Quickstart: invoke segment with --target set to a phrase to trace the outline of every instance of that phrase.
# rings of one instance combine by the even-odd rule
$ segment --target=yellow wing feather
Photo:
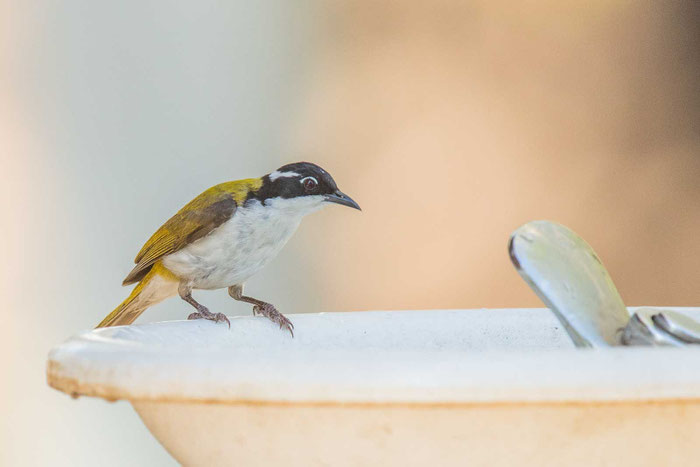
[[[158,260],[181,249],[187,245],[205,236],[232,216],[237,206],[243,203],[250,192],[258,190],[262,185],[262,179],[246,179],[238,181],[228,182],[217,185],[205,191],[187,204],[181,209],[152,235],[135,258],[136,266],[124,280],[123,285],[127,285],[141,280]]]

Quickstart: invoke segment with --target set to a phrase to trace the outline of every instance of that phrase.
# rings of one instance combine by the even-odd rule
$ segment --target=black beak
[[[351,198],[339,190],[337,190],[334,194],[325,195],[325,201],[338,204],[356,209],[361,210],[360,206]]]

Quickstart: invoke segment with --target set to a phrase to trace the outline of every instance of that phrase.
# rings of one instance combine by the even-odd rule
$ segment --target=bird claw
[[[187,320],[204,319],[214,321],[215,323],[226,322],[230,330],[230,322],[226,315],[222,313],[212,313],[207,311],[202,313],[201,311],[192,313],[188,316]]]
[[[292,337],[295,337],[293,332],[294,326],[291,321],[278,311],[273,305],[269,304],[264,304],[262,305],[255,305],[253,308],[253,314],[255,315],[259,314],[266,317],[273,322],[279,325],[280,329],[285,329],[289,331]]]

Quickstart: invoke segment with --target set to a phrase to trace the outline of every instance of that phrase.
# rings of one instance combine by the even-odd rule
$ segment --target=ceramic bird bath
[[[231,327],[203,321],[176,321],[115,327],[83,332],[50,351],[47,378],[51,386],[70,395],[128,400],[157,439],[180,464],[191,466],[426,466],[492,466],[689,465],[700,453],[700,346],[683,345],[700,337],[694,324],[700,317],[700,308],[648,309],[625,308],[596,256],[576,250],[590,248],[570,238],[564,228],[545,223],[517,230],[511,245],[511,256],[527,281],[551,308],[353,312],[293,315],[295,339],[262,317],[231,317]],[[647,344],[633,347],[620,345],[626,332],[631,343]]]

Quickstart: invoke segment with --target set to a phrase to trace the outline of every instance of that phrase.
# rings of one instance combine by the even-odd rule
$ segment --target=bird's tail
[[[96,328],[130,324],[134,321],[149,307],[177,293],[178,282],[172,273],[168,271],[160,262],[155,264],[145,277],[141,280],[126,299],[97,325]]]

